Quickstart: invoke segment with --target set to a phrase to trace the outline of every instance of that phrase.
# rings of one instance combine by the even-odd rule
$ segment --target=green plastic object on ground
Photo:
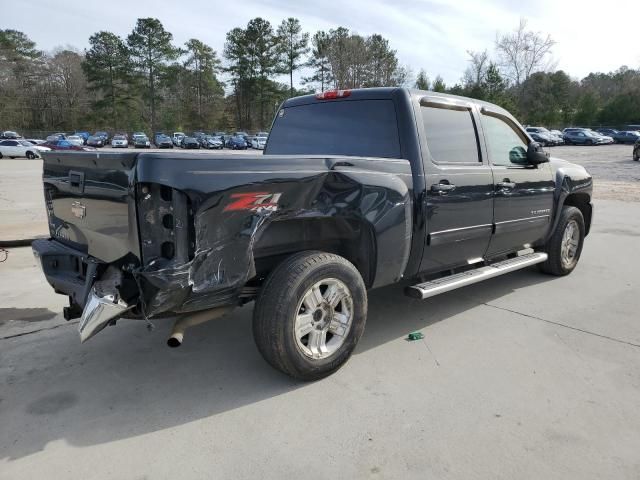
[[[420,332],[415,332],[408,334],[408,340],[411,341],[419,340],[424,338],[424,334]]]

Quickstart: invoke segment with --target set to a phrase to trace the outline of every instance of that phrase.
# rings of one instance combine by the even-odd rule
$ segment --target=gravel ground
[[[594,178],[595,191],[594,198],[599,199],[607,199],[639,202],[640,198],[640,162],[634,162],[632,157],[633,145],[618,145],[614,144],[602,146],[566,146],[550,148],[551,155],[575,163],[582,165],[589,171]]]

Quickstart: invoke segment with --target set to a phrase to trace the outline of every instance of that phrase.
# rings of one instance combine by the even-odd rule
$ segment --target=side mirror
[[[528,164],[532,165],[536,165],[549,162],[549,158],[548,154],[543,151],[542,145],[536,142],[533,142],[528,145],[527,156],[526,154]]]

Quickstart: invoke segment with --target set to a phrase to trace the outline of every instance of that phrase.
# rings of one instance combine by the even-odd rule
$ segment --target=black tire
[[[365,285],[358,271],[349,261],[337,255],[318,251],[307,251],[292,255],[276,267],[264,284],[256,301],[253,318],[253,329],[254,339],[259,351],[267,362],[276,369],[296,379],[307,381],[318,380],[335,372],[349,359],[365,328],[367,309],[367,294]],[[314,285],[325,280],[337,280],[345,285],[351,294],[352,318],[350,328],[335,351],[324,358],[313,358],[303,351],[294,334],[296,317],[306,308],[303,303],[304,296]],[[327,346],[330,339],[327,332]],[[316,324],[317,330],[322,328]]]
[[[0,153],[0,159],[4,158],[3,157],[2,153]]]
[[[588,146],[593,146],[593,141],[589,139],[590,140],[586,140],[585,144]]]
[[[36,156],[33,152],[29,151],[27,151],[26,154],[26,158],[31,160],[36,158]]]
[[[540,264],[540,269],[545,273],[557,276],[562,276],[570,274],[576,267],[580,257],[583,246],[585,235],[585,225],[583,216],[581,212],[578,208],[570,206],[564,206],[560,214],[560,218],[556,227],[544,250],[548,255],[548,259],[544,263]],[[564,236],[568,226],[571,222],[575,222],[579,235],[577,247],[570,263],[563,261],[562,257]]]
[[[640,148],[633,152],[633,160],[635,161],[639,161],[640,159]],[[1,159],[1,154],[0,157]]]

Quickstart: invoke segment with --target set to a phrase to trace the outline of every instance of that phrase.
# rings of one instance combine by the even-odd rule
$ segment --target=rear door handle
[[[441,194],[446,194],[456,189],[456,186],[452,184],[448,183],[444,183],[440,182],[442,183],[435,184],[431,186],[431,191],[438,194],[443,195]]]

